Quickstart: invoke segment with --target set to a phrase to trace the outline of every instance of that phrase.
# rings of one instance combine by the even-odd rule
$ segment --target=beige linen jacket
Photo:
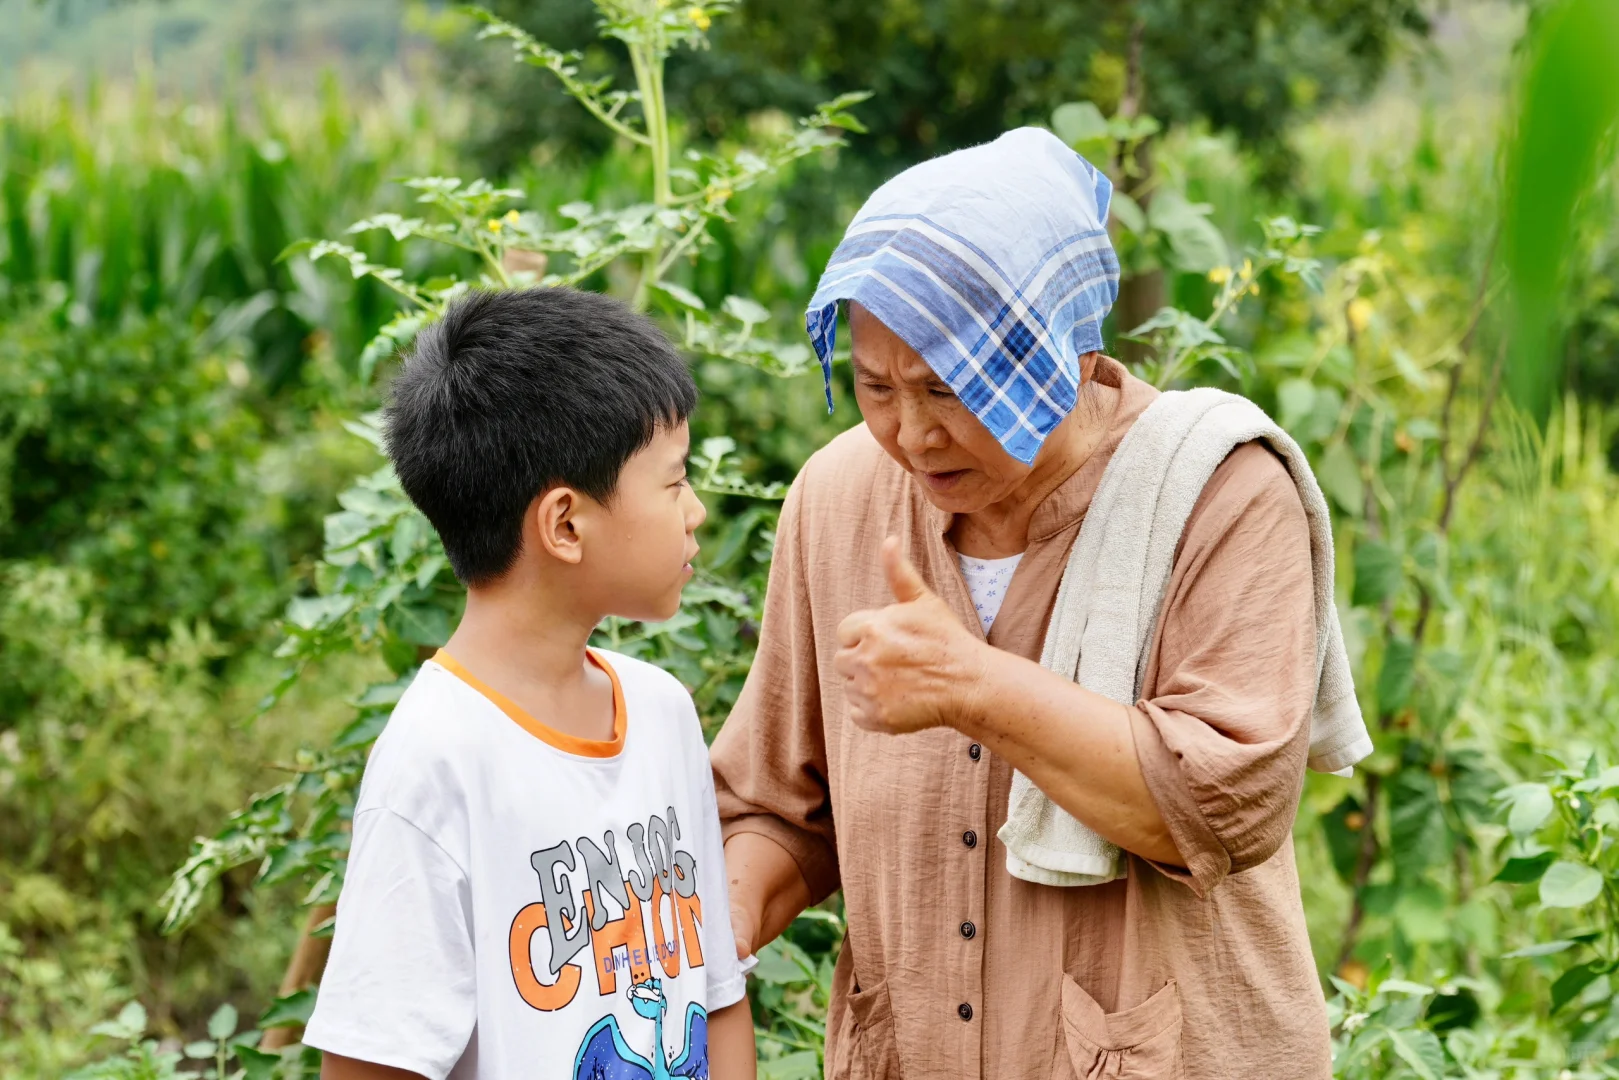
[[[727,835],[748,830],[770,836],[795,857],[817,901],[843,888],[848,935],[836,969],[827,1048],[827,1076],[833,1080],[1075,1077],[1326,1080],[1331,1074],[1328,1026],[1306,932],[1290,835],[1303,780],[1315,678],[1315,630],[1308,530],[1296,488],[1280,462],[1259,443],[1239,447],[1210,479],[1181,539],[1140,702],[1128,714],[1145,777],[1187,866],[1183,870],[1129,857],[1127,878],[1101,886],[1058,888],[1013,879],[996,834],[1006,816],[1012,768],[960,733],[943,728],[895,738],[854,727],[832,665],[838,624],[850,612],[891,602],[877,552],[885,535],[898,535],[923,576],[975,633],[979,627],[947,535],[951,522],[859,426],[816,453],[795,483],[781,518],[758,655],[741,697],[712,749],[718,800]],[[989,644],[1037,661],[1064,565],[1102,471],[1125,431],[1157,393],[1105,358],[1096,377],[1121,391],[1099,452],[1040,506]]]

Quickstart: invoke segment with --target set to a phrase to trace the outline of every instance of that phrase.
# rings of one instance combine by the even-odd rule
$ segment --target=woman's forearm
[[[733,930],[739,957],[750,955],[775,938],[809,905],[811,898],[809,887],[795,859],[775,841],[760,833],[740,832],[731,836],[724,845]]]
[[[1141,857],[1176,866],[1184,863],[1145,781],[1134,742],[1128,709],[1024,658],[986,646],[978,683],[965,698],[956,726],[1021,771],[1058,806],[1114,844]]]

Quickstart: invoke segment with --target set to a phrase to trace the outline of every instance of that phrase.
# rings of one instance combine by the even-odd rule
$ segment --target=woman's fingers
[[[851,648],[858,644],[868,631],[873,621],[879,613],[871,610],[855,611],[843,619],[839,625],[837,633],[840,648]]]

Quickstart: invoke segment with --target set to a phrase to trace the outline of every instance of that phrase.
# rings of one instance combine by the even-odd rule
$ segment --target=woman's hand
[[[851,720],[866,730],[895,734],[954,724],[959,716],[971,714],[991,648],[962,625],[948,605],[928,588],[910,561],[901,553],[898,539],[890,537],[882,544],[882,561],[896,602],[880,609],[855,612],[843,620],[838,629],[839,650],[834,659],[834,670],[843,678]]]
[[[864,729],[894,734],[947,725],[966,733],[1030,778],[1056,804],[1118,846],[1149,859],[1176,866],[1185,864],[1146,785],[1134,744],[1128,707],[1099,696],[1025,658],[995,649],[963,627],[946,603],[927,589],[893,537],[883,543],[882,558],[896,603],[878,610],[855,612],[841,623],[834,667],[843,678],[851,719]]]

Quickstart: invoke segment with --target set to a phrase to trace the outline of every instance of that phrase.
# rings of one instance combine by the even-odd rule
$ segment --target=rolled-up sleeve
[[[816,903],[837,890],[839,881],[815,643],[802,529],[803,476],[788,495],[780,518],[756,657],[739,698],[713,745],[711,751],[718,807],[725,837],[748,831],[768,836],[793,856]]]
[[[1226,876],[1264,863],[1288,840],[1302,789],[1316,681],[1316,633],[1308,525],[1298,493],[1285,467],[1267,448],[1254,442],[1238,448],[1214,474],[1190,517],[1170,581],[1145,680],[1146,695],[1131,711],[1132,729],[1145,780],[1186,866],[1153,865],[1203,896]]]

